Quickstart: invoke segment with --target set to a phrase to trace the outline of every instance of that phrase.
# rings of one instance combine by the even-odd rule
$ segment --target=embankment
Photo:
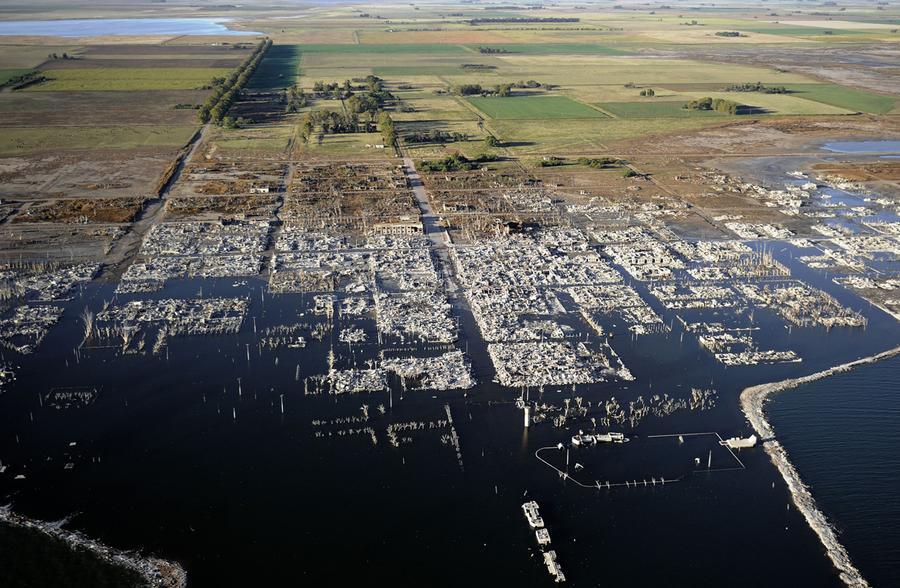
[[[784,448],[775,438],[775,432],[765,415],[764,408],[765,403],[773,394],[837,374],[849,371],[862,365],[870,364],[900,354],[900,346],[881,353],[843,364],[806,376],[746,388],[741,394],[740,399],[743,412],[763,442],[764,449],[786,482],[794,503],[823,544],[829,557],[837,569],[841,578],[847,586],[855,588],[868,588],[869,584],[853,564],[845,547],[841,544],[833,527],[818,507],[809,489],[802,481],[796,469],[790,461]]]

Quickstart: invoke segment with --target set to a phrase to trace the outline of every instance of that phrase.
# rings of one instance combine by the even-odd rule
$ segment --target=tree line
[[[681,107],[688,110],[711,111],[715,111],[727,114],[735,115],[748,108],[744,105],[727,99],[717,98],[706,97],[693,100]]]
[[[512,84],[499,84],[491,88],[487,88],[483,87],[479,84],[460,84],[453,87],[452,92],[461,96],[471,96],[475,95],[486,96],[507,97],[512,94]]]
[[[513,83],[498,84],[492,87],[484,87],[480,84],[459,84],[451,88],[452,93],[462,96],[480,95],[481,96],[508,97],[512,95],[512,88],[525,89],[532,89],[543,88],[550,91],[554,86],[534,80],[521,80]]]
[[[786,94],[790,93],[790,90],[784,86],[767,86],[760,82],[756,82],[754,83],[732,84],[723,89],[724,91],[731,92],[755,92],[769,94]]]
[[[513,23],[575,23],[580,22],[580,18],[568,17],[493,17],[491,18],[474,18],[469,20],[468,23],[474,26],[486,24]]]
[[[438,160],[425,160],[420,162],[417,166],[419,170],[427,172],[443,172],[466,171],[472,170],[478,168],[481,164],[497,160],[498,156],[489,154],[483,154],[474,159],[470,159],[463,155],[459,154],[452,154]]]
[[[444,130],[431,130],[429,131],[419,131],[408,134],[404,138],[407,143],[448,143],[468,140],[468,135],[464,133],[443,131]]]
[[[225,79],[218,78],[213,81],[213,91],[199,110],[198,116],[201,122],[206,123],[211,121],[218,124],[222,124],[230,108],[243,88],[247,83],[272,43],[271,39],[267,38],[260,42],[247,59]]]

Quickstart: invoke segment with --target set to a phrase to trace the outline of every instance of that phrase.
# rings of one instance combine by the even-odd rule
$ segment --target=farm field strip
[[[569,119],[582,118],[608,118],[601,112],[564,96],[515,96],[506,98],[484,97],[474,97],[466,98],[469,102],[492,119],[535,119],[539,120],[551,118]]]
[[[108,127],[59,126],[55,127],[5,127],[0,135],[0,155],[16,155],[41,151],[99,149],[129,149],[145,147],[179,147],[185,144],[196,131],[197,126],[134,125],[130,126]]]
[[[227,76],[231,68],[125,68],[103,69],[84,68],[76,69],[54,70],[46,73],[49,81],[31,86],[24,91],[130,91],[153,90],[193,90],[210,83],[213,78]]]

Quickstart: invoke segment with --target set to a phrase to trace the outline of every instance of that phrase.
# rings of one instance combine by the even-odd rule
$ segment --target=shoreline
[[[143,557],[135,553],[110,547],[88,537],[78,531],[70,531],[62,528],[66,521],[48,522],[31,519],[13,512],[10,505],[0,506],[0,524],[4,523],[16,527],[36,531],[44,535],[64,542],[72,549],[83,549],[112,565],[128,569],[139,574],[144,581],[144,585],[156,588],[187,588],[187,572],[176,562],[150,557]]]
[[[803,515],[812,530],[816,533],[844,583],[851,588],[869,588],[869,584],[852,562],[849,554],[838,538],[833,526],[818,507],[812,494],[789,459],[786,450],[775,438],[775,431],[764,414],[765,403],[773,394],[841,373],[849,372],[859,366],[876,363],[881,360],[900,355],[900,345],[878,354],[848,362],[810,375],[745,388],[740,395],[740,404],[745,416],[761,439],[762,445],[786,483],[795,505]]]

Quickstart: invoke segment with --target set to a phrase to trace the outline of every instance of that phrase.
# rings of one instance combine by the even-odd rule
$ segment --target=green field
[[[299,67],[301,55],[299,45],[273,45],[267,52],[247,85],[248,89],[257,90],[277,90],[287,88],[295,84],[299,76]]]
[[[312,137],[308,144],[299,144],[299,148],[303,153],[315,156],[332,157],[330,156],[347,157],[382,158],[392,156],[393,152],[391,149],[376,149],[374,145],[383,143],[382,136],[378,133],[352,133],[348,134],[323,135],[320,143],[317,137]]]
[[[467,99],[471,104],[491,118],[504,120],[515,119],[565,119],[588,118],[608,118],[603,113],[564,96],[514,96],[505,98],[491,97],[472,97]]]
[[[852,89],[833,84],[790,84],[786,86],[794,96],[842,108],[849,110],[877,114],[884,114],[889,112],[896,106],[896,101],[893,97],[876,94],[860,90]]]
[[[407,67],[401,66],[395,67],[377,67],[373,68],[373,73],[380,77],[394,77],[425,76],[449,76],[458,75],[465,73],[460,67],[448,66],[411,66]],[[483,74],[488,74],[491,72],[482,72]]]
[[[291,125],[270,125],[266,126],[257,126],[247,129],[227,129],[217,128],[214,136],[210,140],[219,148],[233,150],[260,151],[281,152],[287,148],[294,130]]]
[[[630,119],[663,118],[706,117],[728,116],[714,111],[706,111],[690,110],[682,108],[687,101],[655,101],[650,100],[643,102],[619,102],[601,103],[597,105],[604,110],[618,117]]]
[[[298,46],[301,53],[340,53],[363,54],[392,54],[397,53],[415,55],[426,53],[457,54],[464,54],[470,52],[461,45],[443,44],[368,44],[364,45],[350,44],[305,44]]]
[[[842,36],[857,35],[870,33],[873,31],[859,30],[831,29],[799,26],[791,27],[786,26],[782,27],[766,27],[744,26],[740,26],[734,27],[741,31],[777,35],[802,37],[821,36]],[[826,35],[824,31],[830,31],[831,35]]]
[[[648,120],[635,120],[606,118],[602,119],[508,120],[492,120],[485,126],[503,141],[508,151],[522,155],[551,153],[557,155],[597,154],[608,150],[607,142],[698,129],[721,122],[723,118],[698,116],[683,118],[659,118],[648,124]]]
[[[38,45],[14,45],[0,44],[0,69],[10,69],[35,68],[44,62],[49,54],[54,53],[60,54],[67,53],[71,55],[75,55],[79,52],[77,46],[61,46],[40,44]]]
[[[541,55],[566,55],[585,54],[608,55],[629,55],[628,51],[590,43],[540,43],[502,44],[486,43],[485,46],[495,49],[502,49],[508,51],[508,54]],[[479,46],[469,46],[473,51],[478,51]],[[505,54],[488,54],[492,56],[501,56]]]
[[[0,85],[4,84],[14,77],[22,75],[32,70],[26,69],[0,69]]]
[[[227,68],[86,68],[82,69],[68,69],[43,72],[50,79],[46,82],[29,87],[27,91],[133,91],[156,90],[186,90],[197,89],[207,84],[215,77],[225,77],[232,71]]]
[[[4,128],[0,136],[0,155],[18,155],[42,151],[100,149],[125,149],[143,147],[170,147],[175,148],[183,146],[197,130],[197,126],[134,126],[56,127],[14,127]]]

